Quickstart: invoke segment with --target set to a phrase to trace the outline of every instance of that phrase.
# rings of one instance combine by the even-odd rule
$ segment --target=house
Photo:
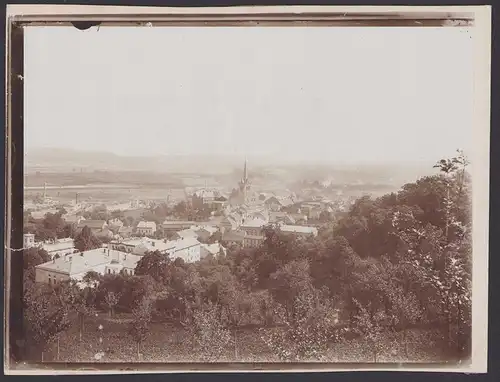
[[[282,205],[279,199],[275,196],[271,196],[264,201],[264,205],[271,211],[280,211],[282,207]]]
[[[169,257],[173,260],[177,258],[181,258],[186,262],[194,262],[200,260],[201,252],[201,243],[195,238],[182,238],[175,240],[163,240],[144,238],[136,238],[131,240],[121,241],[113,241],[109,243],[110,249],[122,251],[126,253],[131,253],[138,256],[143,256],[148,252],[152,252],[156,251]]]
[[[267,221],[260,219],[254,219],[244,222],[239,228],[246,233],[243,243],[243,247],[257,247],[261,245],[265,238],[263,234],[262,229],[267,223]]]
[[[54,214],[58,213],[58,210],[56,209],[42,209],[40,210],[31,212],[31,217],[34,219],[39,220],[37,219],[42,219],[49,213]]]
[[[140,222],[139,222],[136,228],[136,233],[140,235],[152,235],[156,232],[157,226],[156,228],[156,223],[152,221],[142,221]]]
[[[217,229],[219,228],[211,226],[206,225],[202,226],[195,226],[191,227],[191,231],[192,229],[196,234],[198,239],[202,241],[206,241],[214,234],[219,230]]]
[[[85,220],[86,219],[82,216],[75,214],[68,214],[70,213],[63,215],[62,218],[69,224],[73,224],[77,225],[81,222]]]
[[[290,216],[295,222],[295,224],[303,224],[307,223],[308,219],[307,215],[305,215],[301,213],[289,213],[288,216]],[[293,222],[292,224],[294,224]]]
[[[198,234],[197,233],[194,229],[190,228],[188,229],[182,230],[175,233],[174,234],[172,238],[174,239],[189,238],[198,238]]]
[[[108,244],[109,248],[127,253],[132,253],[138,255],[143,255],[148,252],[158,251],[163,254],[167,254],[174,248],[173,244],[165,239],[164,240],[145,238],[133,238],[126,240],[122,240],[112,241]]]
[[[233,230],[231,231],[223,232],[222,239],[223,242],[228,244],[229,245],[239,245],[243,246],[244,242],[244,239],[246,235],[246,232],[241,230]]]
[[[107,228],[107,224],[106,221],[102,220],[83,220],[78,223],[77,228],[79,230],[84,229],[82,228],[87,227],[95,234],[96,234],[102,231],[106,228]]]
[[[121,237],[125,239],[131,237],[133,233],[133,227],[129,227],[123,226],[118,229],[117,234]]]
[[[30,248],[35,246],[35,235],[31,233],[27,233],[23,235],[23,248]]]
[[[183,262],[190,263],[195,262],[201,260],[201,244],[198,240],[193,238],[189,238],[185,239],[182,238],[177,240],[169,242],[173,245],[173,250],[170,251],[169,256],[172,260],[179,258],[185,261]]]
[[[196,222],[192,221],[181,221],[171,220],[167,220],[162,223],[161,228],[163,229],[164,233],[171,232],[175,232],[190,228],[191,226],[196,225]]]
[[[204,207],[204,206],[208,206],[212,207],[215,201],[216,203],[221,195],[219,191],[215,190],[202,189],[195,192],[192,196],[192,204],[194,208],[198,208],[200,209]]]
[[[274,223],[295,224],[295,219],[287,213],[285,212],[270,212],[269,215],[269,223]]]
[[[209,244],[201,244],[200,249],[200,255],[202,259],[209,255],[216,256],[220,255],[222,253],[225,257],[227,253],[226,247],[225,249],[221,244],[216,242],[217,243]]]
[[[317,228],[315,227],[306,226],[284,225],[280,225],[280,231],[287,234],[294,234],[300,237],[306,237],[317,236],[318,232]]]
[[[107,274],[114,274],[122,271],[127,274],[134,274],[135,268],[137,263],[141,257],[106,248],[101,248],[92,250],[65,255],[61,257],[39,265],[35,267],[35,281],[40,283],[53,284],[72,279],[81,282],[83,278],[89,271],[93,271],[102,275]]]
[[[120,219],[116,218],[108,221],[108,225],[109,229],[115,233],[119,233],[118,232],[124,225],[124,224]]]
[[[63,256],[69,253],[73,253],[75,251],[74,240],[71,238],[63,238],[52,242],[42,243],[39,246],[49,254],[51,258],[54,258],[56,255]]]
[[[231,216],[227,216],[223,218],[219,224],[219,225],[221,232],[227,232],[238,229],[239,223]]]
[[[264,210],[255,210],[257,211],[252,211],[248,213],[248,217],[249,217],[252,219],[257,219],[265,221],[267,224],[269,221],[269,214],[268,212]]]

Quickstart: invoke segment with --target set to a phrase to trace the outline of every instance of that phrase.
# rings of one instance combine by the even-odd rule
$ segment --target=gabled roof
[[[126,258],[128,263],[139,261],[140,257],[136,256],[132,258],[130,254],[114,250],[110,250],[102,248],[92,250],[61,257],[57,259],[36,266],[36,268],[62,273],[64,273],[70,276],[83,273],[91,270],[98,265],[111,264],[112,259],[119,257],[121,259]],[[119,260],[120,264],[123,260]]]
[[[281,231],[289,233],[297,233],[312,234],[316,235],[318,232],[316,227],[302,226],[286,225],[282,225],[280,228]]]
[[[186,229],[179,231],[176,233],[179,237],[184,238],[197,238],[197,233],[192,229]]]
[[[232,230],[234,231],[225,232],[222,237],[222,240],[225,241],[234,241],[243,240],[246,235],[246,232],[239,230]]]
[[[259,228],[264,226],[268,223],[266,221],[262,219],[257,218],[244,222],[246,223],[242,224],[242,227],[255,228]]]
[[[86,226],[92,229],[101,228],[103,228],[106,224],[107,223],[103,220],[84,220],[78,223],[78,228],[82,228]]]
[[[225,253],[226,253],[226,249],[219,243],[215,243],[211,244],[201,244],[202,247],[206,250],[213,255],[217,255],[219,254],[221,250]]]
[[[137,228],[156,228],[156,223],[152,221],[142,221],[138,223]]]
[[[172,220],[165,220],[162,224],[162,226],[187,226],[196,225],[196,222],[194,221],[190,221]]]

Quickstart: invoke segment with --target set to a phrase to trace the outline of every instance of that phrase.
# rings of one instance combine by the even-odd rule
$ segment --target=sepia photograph
[[[238,364],[242,370],[261,363],[275,369],[294,367],[312,370],[365,367],[446,368],[486,368],[489,138],[489,7],[442,11],[385,13],[347,12],[315,10],[301,14],[294,6],[279,11],[227,10],[157,10],[151,18],[134,20],[132,13],[114,18],[112,9],[97,22],[49,12],[30,19],[28,12],[11,18],[22,31],[22,53],[16,56],[22,67],[11,95],[10,129],[23,132],[17,143],[7,140],[12,164],[23,177],[5,195],[19,193],[20,207],[10,201],[11,217],[6,219],[6,302],[12,301],[5,325],[20,328],[19,351],[8,357],[10,371],[57,370],[73,365],[131,367],[142,364],[173,365],[180,371],[191,366]],[[16,48],[12,38],[9,48],[13,58]],[[21,310],[12,310],[16,298]],[[14,109],[23,113],[17,121]]]

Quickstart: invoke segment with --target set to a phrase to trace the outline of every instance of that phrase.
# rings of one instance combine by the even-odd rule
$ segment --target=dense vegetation
[[[354,203],[347,214],[336,221],[325,224],[316,238],[302,239],[281,234],[278,227],[269,226],[264,229],[266,239],[259,248],[230,247],[227,256],[208,257],[198,263],[186,264],[179,260],[171,261],[158,253],[147,253],[137,265],[135,275],[101,275],[91,272],[85,277],[86,287],[80,290],[72,283],[41,287],[34,285],[32,267],[45,259],[35,250],[25,251],[25,315],[29,345],[36,353],[76,321],[82,332],[86,320],[103,311],[110,315],[127,314],[130,343],[136,344],[138,356],[149,351],[143,344],[153,326],[174,324],[181,328],[193,349],[191,355],[198,360],[217,360],[225,350],[234,346],[234,357],[238,354],[238,328],[248,328],[270,352],[283,361],[323,360],[332,346],[361,338],[369,343],[370,356],[360,361],[378,361],[388,345],[388,338],[397,343],[406,355],[416,332],[430,335],[439,348],[443,359],[463,359],[469,357],[471,333],[471,267],[472,263],[470,185],[464,156],[460,155],[455,158],[438,162],[440,173],[406,185],[398,192],[375,199],[364,197]]]

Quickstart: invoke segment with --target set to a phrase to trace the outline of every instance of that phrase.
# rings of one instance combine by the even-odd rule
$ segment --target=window
[[[108,270],[108,274],[111,274],[111,270],[109,268]]]

